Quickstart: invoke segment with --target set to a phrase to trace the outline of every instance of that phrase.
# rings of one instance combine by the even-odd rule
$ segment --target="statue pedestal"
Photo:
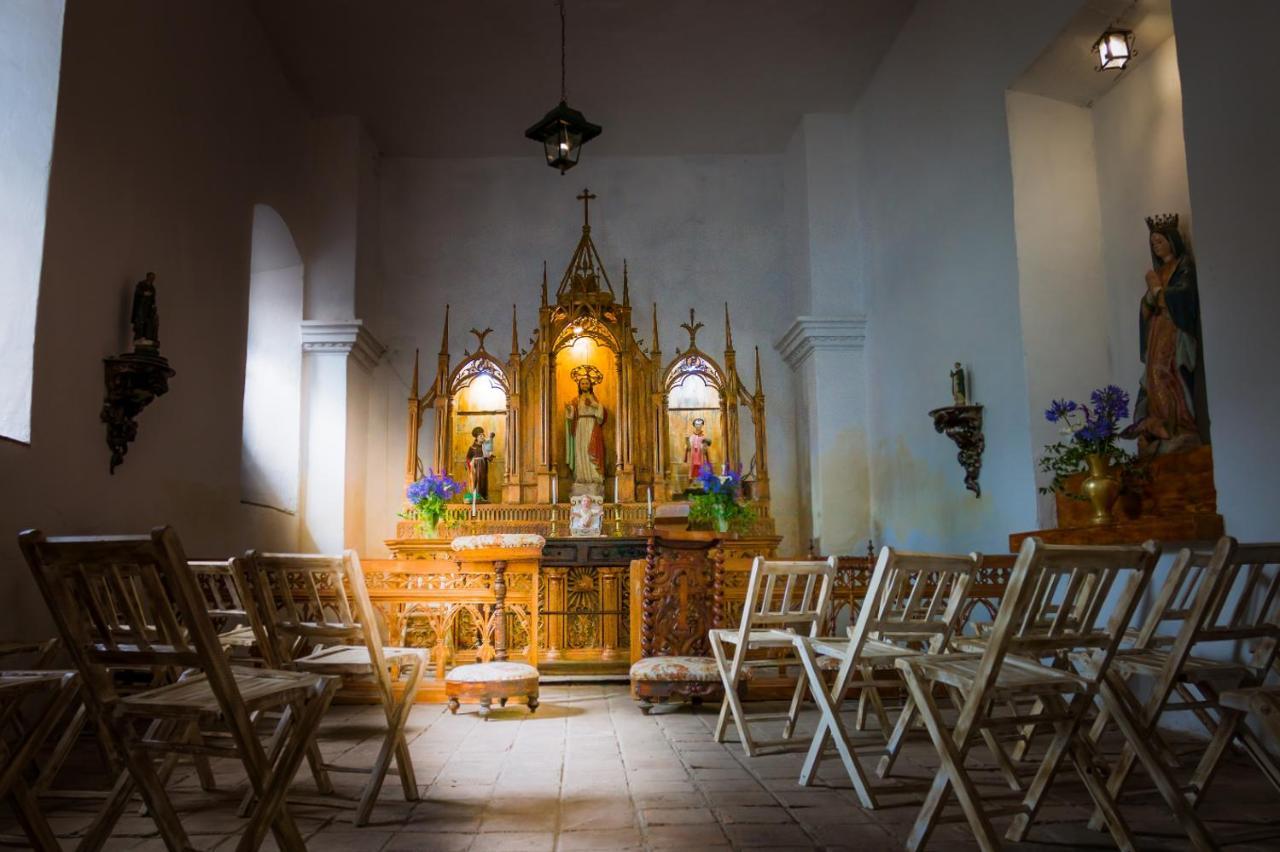
[[[1148,465],[1149,479],[1122,494],[1114,510],[1115,524],[1091,525],[1092,504],[1060,494],[1056,496],[1058,528],[1016,533],[1009,538],[1010,550],[1016,552],[1025,538],[1036,535],[1047,543],[1070,544],[1137,544],[1151,538],[1167,544],[1215,540],[1224,533],[1223,517],[1217,513],[1211,447],[1201,446],[1185,452],[1156,457]],[[1067,492],[1078,493],[1085,474],[1079,474],[1067,480]]]

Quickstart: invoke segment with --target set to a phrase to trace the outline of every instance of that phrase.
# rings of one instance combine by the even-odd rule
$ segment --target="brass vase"
[[[1094,511],[1091,523],[1100,525],[1114,523],[1115,519],[1112,510],[1121,493],[1121,481],[1115,467],[1108,456],[1103,454],[1091,454],[1086,457],[1088,475],[1082,485],[1083,492],[1091,503]]]

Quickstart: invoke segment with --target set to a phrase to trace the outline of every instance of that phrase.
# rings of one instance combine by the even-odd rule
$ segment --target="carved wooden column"
[[[621,597],[621,586],[623,569],[618,567],[600,567],[598,571],[600,590],[600,607],[603,612],[601,619],[601,658],[606,660],[615,659],[620,656],[619,652]]]
[[[565,642],[565,612],[567,604],[567,579],[568,569],[563,567],[543,567],[546,582],[545,594],[547,645],[544,658],[548,660],[560,659]]]
[[[506,628],[506,620],[505,603],[507,590],[505,576],[507,564],[505,560],[495,560],[493,564],[494,572],[493,587],[495,599],[493,611],[495,660],[502,662],[508,659]]]

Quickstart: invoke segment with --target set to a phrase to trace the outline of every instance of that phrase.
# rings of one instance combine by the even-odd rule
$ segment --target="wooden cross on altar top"
[[[589,228],[589,201],[597,198],[596,194],[591,194],[588,188],[584,188],[583,193],[575,197],[584,202],[584,228]]]

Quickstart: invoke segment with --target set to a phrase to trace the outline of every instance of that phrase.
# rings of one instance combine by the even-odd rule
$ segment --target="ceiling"
[[[591,145],[596,154],[635,155],[767,153],[783,151],[801,114],[851,109],[914,4],[901,0],[567,0],[568,102],[605,130]],[[559,100],[559,14],[551,0],[254,0],[256,11],[293,85],[317,112],[360,116],[384,154],[395,156],[458,157],[525,155],[535,145],[522,134]]]
[[[1113,87],[1120,79],[1142,63],[1157,47],[1174,34],[1170,0],[1088,0],[1057,37],[1009,88],[1087,107]],[[1134,56],[1123,71],[1096,71],[1097,57],[1091,49],[1101,34],[1111,25],[1134,31]]]

